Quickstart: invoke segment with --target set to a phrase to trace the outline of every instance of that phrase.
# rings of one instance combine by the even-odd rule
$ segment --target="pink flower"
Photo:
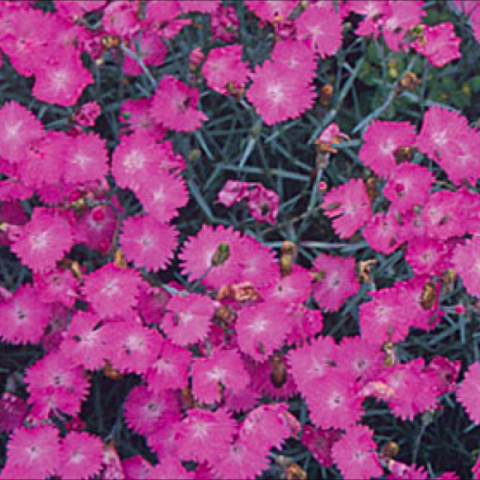
[[[3,340],[14,344],[35,343],[39,343],[49,319],[50,311],[50,307],[40,300],[40,292],[27,284],[19,288],[12,297],[0,303],[0,313],[2,320],[0,323],[0,335]]]
[[[371,210],[371,204],[364,184],[361,179],[352,179],[347,183],[342,185],[332,190],[324,196],[322,207],[326,216],[333,219],[333,225],[336,232],[341,238],[349,238],[366,223],[369,221],[372,215]]]
[[[78,53],[66,48],[61,52],[56,52],[56,56],[45,63],[38,71],[32,93],[38,99],[42,101],[59,105],[63,107],[73,106],[77,102],[85,87],[94,82],[93,78],[89,71],[84,68]]]
[[[160,171],[157,172],[147,177],[143,174],[143,179],[136,191],[136,195],[142,204],[146,212],[150,214],[160,223],[167,223],[179,214],[178,210],[186,205],[189,199],[188,192],[184,181],[180,176]]]
[[[108,171],[108,157],[105,145],[105,141],[95,134],[81,134],[71,139],[70,146],[65,159],[65,173],[64,177],[67,182],[74,184],[92,182],[103,179]]]
[[[281,346],[292,327],[292,321],[291,317],[285,309],[282,303],[271,301],[267,303],[264,302],[244,307],[238,314],[236,322],[236,327],[238,338],[238,344],[241,350],[257,361],[263,361]]]
[[[271,58],[275,64],[284,66],[290,74],[297,75],[299,80],[308,78],[312,81],[316,75],[317,55],[304,43],[300,41],[287,40],[276,43],[272,52]]]
[[[75,114],[75,120],[78,124],[82,126],[91,127],[95,126],[96,119],[101,115],[101,106],[96,102],[92,101],[82,105],[79,110]]]
[[[227,454],[236,429],[236,421],[223,409],[219,409],[214,412],[194,408],[189,410],[187,415],[178,426],[176,430],[176,435],[179,445],[179,452],[182,459],[188,460],[192,460],[200,462],[205,461],[215,466],[215,460],[221,458]]]
[[[106,353],[105,349],[107,340],[102,333],[102,328],[95,328],[99,325],[99,320],[98,316],[88,312],[77,311],[72,318],[69,329],[64,335],[64,339],[61,345],[60,350],[74,366],[82,366],[89,370],[95,370],[102,366],[106,357]]]
[[[391,11],[388,0],[349,0],[346,7],[349,10],[365,16],[356,31],[355,30],[356,35],[368,36],[372,35],[376,39],[381,31],[381,27],[386,17],[387,18],[391,15]]]
[[[120,37],[131,37],[137,32],[140,27],[137,15],[137,10],[134,4],[128,1],[120,0],[120,1],[109,3],[104,10],[104,14],[102,20],[102,24],[106,33],[119,36]]]
[[[161,346],[162,338],[158,331],[144,326],[136,322],[126,321],[124,322],[116,322],[110,323],[102,328],[102,337],[107,345],[105,354],[111,362],[114,368],[123,373],[130,373],[145,374],[151,367],[158,355]]]
[[[325,468],[331,468],[333,465],[332,452],[332,448],[339,439],[341,435],[339,430],[325,429],[319,429],[306,423],[303,428],[303,432],[301,441],[310,451],[318,462]]]
[[[70,226],[67,221],[45,209],[37,208],[34,211],[29,223],[24,226],[20,235],[12,244],[12,251],[18,255],[22,261],[30,267],[35,272],[42,272],[54,268],[57,261],[61,260],[65,253],[69,251],[73,244],[72,232]]]
[[[434,178],[433,174],[426,168],[419,165],[407,163],[403,163],[393,170],[383,191],[386,198],[391,201],[393,206],[401,213],[409,210],[415,206],[421,206],[425,204],[428,198],[430,190],[433,184]]]
[[[240,262],[243,258],[240,257],[241,247],[243,240],[238,232],[232,229],[221,226],[214,227],[204,224],[198,234],[194,237],[190,237],[185,243],[179,257],[183,264],[181,268],[183,274],[189,275],[190,282],[196,280],[202,277],[202,282],[212,288],[218,289],[224,285],[234,284],[240,274]]]
[[[65,270],[57,269],[44,273],[40,273],[34,274],[34,283],[42,292],[41,300],[45,303],[59,303],[63,304],[67,307],[71,308],[73,307],[78,296],[78,281],[73,274],[71,270]]]
[[[32,144],[42,138],[44,133],[42,124],[34,117],[30,111],[16,102],[12,101],[4,104],[0,110],[0,157],[12,163],[18,163],[24,160],[27,148]]]
[[[168,53],[168,48],[161,37],[154,31],[143,30],[140,34],[137,34],[128,45],[135,52],[137,44],[139,49],[139,55],[145,64],[145,65],[160,66],[162,65]],[[139,75],[144,73],[138,62],[126,54],[123,66],[124,73],[127,75]]]
[[[480,422],[480,405],[478,393],[478,386],[480,383],[480,362],[476,362],[470,365],[462,383],[460,385],[457,390],[457,398],[467,412],[472,421],[478,425]]]
[[[194,478],[193,472],[186,470],[183,466],[179,459],[174,457],[167,457],[162,459],[161,463],[153,467],[145,478],[147,480],[168,480],[172,479],[185,480],[190,480]]]
[[[360,150],[359,157],[362,162],[380,176],[386,178],[390,176],[396,166],[396,154],[401,147],[408,147],[414,145],[416,140],[416,136],[413,125],[408,122],[391,122],[376,120],[369,125],[363,135],[364,144]]]
[[[128,309],[135,307],[141,282],[141,278],[136,271],[129,269],[121,269],[117,267],[111,262],[84,277],[84,282],[83,289],[86,298],[100,318],[111,317],[117,315],[121,315]]]
[[[174,296],[167,304],[167,312],[162,322],[162,328],[171,340],[177,345],[186,346],[196,343],[205,339],[211,326],[211,321],[216,309],[216,303],[208,297],[204,295],[191,293],[186,297],[179,295]]]
[[[137,454],[136,456],[130,457],[122,461],[122,466],[125,473],[125,479],[130,480],[145,480],[152,470],[153,469],[152,465],[141,456]]]
[[[239,353],[235,350],[228,350],[216,349],[210,357],[202,358],[195,358],[192,368],[192,390],[195,397],[201,402],[210,404],[221,401],[220,389],[219,385],[222,385],[234,393],[238,393],[247,387],[250,381],[250,377],[248,373],[242,365]]]
[[[408,243],[405,259],[410,265],[416,275],[438,275],[445,271],[448,267],[452,249],[447,247],[445,242],[425,237],[419,237]]]
[[[26,401],[8,392],[4,392],[0,399],[0,430],[8,432],[11,432],[24,424],[28,409]]]
[[[257,66],[254,73],[251,75],[253,82],[246,94],[248,101],[253,104],[257,112],[268,126],[299,117],[312,106],[315,98],[315,94],[312,87],[309,83],[309,79],[304,79],[292,74],[291,70],[280,63],[270,61],[266,61],[262,66]]]
[[[313,391],[312,385],[318,385],[318,381],[329,375],[334,371],[332,366],[336,357],[336,346],[332,337],[320,337],[309,344],[305,344],[301,347],[290,351],[288,357],[288,362],[290,366],[289,371],[293,377],[301,393],[305,395],[307,391]]]
[[[173,226],[166,224],[162,224],[149,215],[142,215],[144,216],[129,217],[123,221],[122,228],[122,232],[120,236],[120,243],[127,260],[134,262],[137,267],[145,267],[148,271],[164,269],[169,264],[172,258],[174,250],[177,245],[178,233]]]
[[[220,40],[226,43],[230,43],[236,39],[239,28],[239,21],[235,10],[232,5],[226,6],[221,4],[217,10],[210,15],[210,23],[212,34],[212,41]]]
[[[59,476],[66,479],[71,478],[84,479],[88,479],[99,473],[102,466],[103,452],[103,443],[99,437],[91,435],[86,432],[71,432],[62,440],[60,452],[60,460],[58,470]]]
[[[340,15],[334,9],[326,8],[308,8],[295,22],[297,30],[297,35],[300,40],[305,40],[310,49],[317,52],[323,58],[334,55],[340,47],[342,42],[342,23]]]
[[[345,478],[355,478],[367,480],[383,475],[383,469],[376,452],[377,447],[373,439],[373,431],[363,425],[357,425],[349,428],[345,434],[335,443],[332,449],[333,458]]]
[[[313,296],[315,300],[321,307],[327,311],[335,311],[339,310],[346,300],[360,291],[360,285],[355,273],[355,259],[351,257],[347,258],[331,256],[324,254],[316,259],[313,266],[317,276],[316,280],[313,285]]]
[[[212,13],[218,9],[221,4],[220,0],[179,0],[179,4],[182,12],[187,13],[191,12]]]
[[[129,428],[141,435],[147,436],[151,434],[165,422],[176,421],[180,420],[180,405],[176,396],[172,391],[153,393],[145,385],[134,387],[130,392],[125,402],[124,408],[125,410],[124,414],[126,422]]]
[[[270,465],[267,456],[270,450],[265,447],[258,449],[251,448],[250,445],[242,441],[238,440],[229,446],[227,450],[222,456],[218,458],[212,466],[213,470],[223,478],[241,478],[247,480],[253,480],[265,470]],[[283,1],[279,3],[287,3]]]
[[[177,131],[184,132],[192,132],[201,127],[203,121],[207,121],[208,117],[201,111],[196,109],[199,98],[199,93],[197,89],[188,86],[172,76],[166,74],[160,82],[152,100],[151,115],[154,120],[162,124],[167,128]]]
[[[238,44],[212,49],[209,53],[207,59],[202,68],[202,72],[209,87],[220,94],[227,95],[230,93],[227,87],[227,83],[233,85],[237,90],[241,90],[247,81],[249,72],[247,63],[242,61],[242,46]]]
[[[138,191],[148,178],[157,173],[160,165],[159,158],[161,158],[161,148],[155,143],[155,138],[145,131],[142,130],[130,135],[122,137],[120,143],[114,151],[112,158],[112,173],[118,185],[124,188],[129,188],[136,192]]]
[[[427,57],[431,64],[436,67],[442,67],[454,60],[461,58],[461,54],[459,50],[461,39],[455,35],[454,26],[450,21],[432,26],[423,26],[423,33],[412,46],[414,50]]]
[[[273,22],[279,17],[286,19],[298,4],[298,0],[285,0],[280,1],[268,0],[246,0],[245,3],[248,9],[253,12],[262,20],[266,22]]]
[[[165,129],[154,121],[150,114],[152,99],[150,98],[142,98],[138,99],[131,99],[122,103],[120,117],[119,119],[122,124],[122,131],[128,133],[131,129],[134,133],[138,133],[142,132],[151,135],[154,139],[158,141],[163,139],[165,135]]]
[[[146,379],[151,389],[155,392],[160,392],[169,389],[180,389],[184,387],[188,384],[188,375],[191,359],[191,353],[185,348],[175,345],[167,339],[160,347],[158,358],[152,362],[151,367],[146,374]]]
[[[457,246],[454,251],[453,260],[454,267],[456,271],[461,277],[466,290],[472,295],[480,297],[480,236],[474,236],[471,240],[467,240],[465,244]]]
[[[387,214],[381,213],[376,213],[362,231],[363,236],[373,250],[383,253],[389,254],[396,250],[401,245],[398,222],[394,210],[391,208]]]
[[[45,478],[55,474],[60,464],[59,452],[60,454],[58,431],[56,428],[50,425],[40,425],[32,428],[22,427],[15,430],[7,446],[8,455],[7,466],[16,467],[18,474],[18,478]]]

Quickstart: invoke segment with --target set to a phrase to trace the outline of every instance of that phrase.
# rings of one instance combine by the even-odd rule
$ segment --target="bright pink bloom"
[[[78,296],[78,289],[79,283],[73,274],[71,270],[66,270],[56,269],[42,274],[38,273],[34,275],[34,283],[42,292],[41,301],[45,303],[60,303],[70,308],[73,307]]]
[[[480,381],[480,362],[477,362],[470,365],[462,383],[460,385],[457,390],[457,398],[464,407],[472,421],[477,424],[480,424],[480,404],[478,392]]]
[[[63,107],[73,106],[77,102],[85,87],[94,82],[94,80],[90,72],[83,67],[80,57],[77,53],[68,49],[64,49],[63,53],[57,52],[55,58],[47,61],[37,74],[34,87],[32,92],[35,97],[42,101],[59,105]]]
[[[381,213],[375,214],[363,230],[362,234],[365,239],[373,250],[383,253],[389,254],[396,250],[400,245],[401,243],[399,239],[398,222],[394,210],[390,209],[387,214]]]
[[[266,61],[261,67],[257,66],[254,73],[251,75],[253,82],[246,94],[248,101],[252,103],[267,125],[271,125],[282,122],[286,120],[299,117],[312,106],[315,98],[315,94],[312,86],[308,83],[309,79],[304,79],[292,74],[290,70],[282,64],[270,61]]]
[[[236,429],[236,421],[227,413],[225,409],[219,409],[214,412],[195,408],[189,410],[187,415],[178,426],[176,430],[176,434],[179,444],[179,453],[181,458],[187,460],[204,461],[215,465],[215,460],[222,457],[227,454]]]
[[[130,308],[135,307],[141,282],[141,278],[136,271],[129,269],[121,269],[111,263],[105,265],[99,269],[85,276],[83,288],[86,298],[100,318],[111,317],[117,315],[121,315]]]
[[[122,122],[122,128],[121,133],[127,133],[131,130],[135,133],[145,132],[158,141],[163,139],[165,135],[165,129],[154,121],[150,114],[152,101],[152,98],[141,98],[139,99],[131,99],[122,103],[119,120]]]
[[[71,432],[62,440],[60,452],[60,460],[58,470],[59,476],[66,479],[72,478],[83,479],[88,479],[98,474],[102,466],[103,452],[103,443],[99,437],[91,435],[86,432]]]
[[[194,237],[190,237],[185,243],[179,257],[183,264],[182,269],[182,273],[188,275],[191,282],[203,277],[203,283],[212,288],[218,289],[222,286],[231,284],[236,282],[240,271],[240,262],[242,259],[240,256],[242,239],[239,233],[231,228],[226,228],[223,226],[212,227],[204,224],[198,234]]]
[[[218,0],[179,0],[178,2],[182,12],[187,13],[191,12],[212,13],[217,10],[222,3]]]
[[[158,358],[152,363],[150,368],[146,375],[146,379],[151,389],[155,392],[160,392],[169,389],[180,389],[184,387],[188,384],[188,373],[191,360],[191,353],[185,348],[175,345],[167,340],[161,345]]]
[[[232,5],[226,6],[221,4],[217,10],[210,15],[210,23],[212,34],[212,42],[220,40],[226,43],[230,43],[236,39],[240,24],[235,10]]]
[[[108,157],[105,145],[105,141],[95,134],[81,134],[71,139],[71,143],[65,159],[65,173],[64,177],[67,182],[74,184],[92,182],[103,179],[108,171]]]
[[[333,225],[336,232],[341,238],[349,238],[366,223],[372,218],[371,205],[364,183],[361,179],[352,179],[347,183],[342,185],[332,190],[324,196],[322,207],[326,216],[333,219]]]
[[[22,426],[27,415],[28,408],[26,401],[8,392],[4,392],[0,399],[0,430],[11,432]]]
[[[459,48],[461,39],[455,35],[454,26],[450,21],[432,26],[424,26],[424,31],[420,38],[412,45],[415,51],[427,57],[431,64],[436,67],[442,67],[457,59],[462,57]]]
[[[438,275],[445,271],[448,267],[451,256],[451,248],[448,248],[445,242],[424,237],[420,237],[408,243],[405,259],[410,265],[416,275]]]
[[[138,188],[136,194],[143,206],[146,212],[150,214],[160,223],[167,223],[179,214],[178,210],[186,205],[189,199],[188,192],[184,180],[180,176],[171,174],[163,171],[158,171],[146,178],[143,173],[143,179]]]
[[[333,458],[345,478],[355,478],[367,480],[383,475],[383,469],[376,452],[377,447],[373,439],[373,431],[363,425],[357,425],[349,428],[345,434],[336,442],[332,449]]]
[[[19,288],[12,297],[0,303],[0,336],[4,341],[16,344],[33,343],[39,343],[49,319],[50,307],[40,300],[40,292],[27,284]]]
[[[162,65],[168,53],[168,48],[161,37],[154,31],[143,30],[137,37],[132,39],[132,43],[128,44],[131,50],[136,51],[136,43],[139,48],[139,55],[145,64],[145,65],[158,66]],[[126,54],[123,66],[124,73],[127,75],[139,75],[145,73],[137,61]]]
[[[284,66],[290,74],[295,75],[304,80],[308,78],[312,80],[316,75],[317,55],[303,42],[291,40],[287,40],[276,43],[272,52],[271,58],[275,64]]]
[[[55,474],[60,464],[60,452],[58,431],[54,426],[48,425],[40,425],[32,428],[22,427],[15,430],[7,446],[8,456],[8,466],[17,467],[18,478],[45,478]]]
[[[374,120],[366,130],[363,135],[364,144],[360,150],[359,157],[362,162],[380,176],[386,178],[392,174],[396,166],[396,154],[400,147],[408,147],[414,145],[416,140],[416,136],[413,125],[408,122],[393,122]]]
[[[79,311],[77,311],[72,318],[68,332],[64,333],[65,337],[60,348],[62,352],[74,366],[82,366],[89,370],[95,370],[103,365],[106,357],[106,353],[105,348],[107,339],[103,336],[101,328],[96,328],[99,323],[99,318],[95,314]]]
[[[270,0],[246,0],[245,3],[248,9],[252,11],[262,20],[266,22],[274,22],[279,17],[286,19],[298,4],[299,0],[284,0],[280,1]]]
[[[57,415],[61,412],[70,415],[75,415],[80,412],[82,403],[88,395],[89,384],[80,367],[76,367],[60,352],[54,352],[43,357],[26,370],[25,381],[28,385],[27,389],[30,395],[29,403],[33,404],[32,414],[38,418],[44,419],[49,417],[50,413]]]
[[[178,233],[173,226],[166,224],[162,224],[149,215],[142,215],[144,216],[129,217],[125,219],[122,225],[122,232],[120,236],[120,243],[127,260],[134,262],[137,267],[145,267],[148,271],[164,269],[169,264],[172,258],[174,250],[177,245]]]
[[[129,1],[123,0],[114,2],[110,2],[104,10],[104,14],[102,18],[102,24],[106,33],[119,36],[120,37],[131,37],[140,29],[140,23],[137,14],[137,6]]]
[[[183,83],[174,77],[167,75],[163,77],[156,90],[152,101],[151,114],[155,121],[162,123],[165,127],[176,131],[185,132],[191,132],[196,130],[201,127],[203,121],[207,121],[208,117],[201,111],[197,109],[199,94],[198,90]]]
[[[334,9],[326,8],[308,8],[295,22],[297,30],[297,35],[300,40],[305,40],[310,49],[317,52],[323,58],[334,55],[340,47],[342,42],[342,23],[340,15]]]
[[[161,427],[163,423],[180,420],[180,404],[175,394],[171,391],[154,393],[145,386],[141,385],[133,388],[129,393],[124,405],[125,412],[124,413],[126,423],[129,428],[141,435],[147,436],[154,432],[157,428]]]
[[[189,480],[194,479],[194,473],[190,471],[187,471],[178,458],[171,456],[162,459],[161,463],[153,467],[145,478],[147,480],[169,480],[173,479],[184,480]]]
[[[383,191],[384,196],[391,201],[393,206],[401,213],[409,210],[415,206],[423,206],[426,202],[434,180],[433,174],[426,168],[416,164],[404,163],[399,165],[393,170]]]
[[[145,480],[152,470],[153,466],[140,455],[135,456],[122,460],[122,465],[126,480]]]
[[[219,385],[223,385],[235,394],[246,388],[250,381],[250,377],[248,373],[242,365],[239,353],[235,350],[226,350],[216,349],[210,357],[202,358],[195,358],[192,368],[192,390],[195,397],[203,403],[214,403],[221,400]]]
[[[391,13],[391,11],[388,0],[351,0],[347,2],[346,8],[361,15],[365,15],[365,18],[361,22],[355,32],[357,35],[368,36],[372,35],[376,39],[381,32],[381,27],[384,21]]]
[[[12,163],[17,163],[24,160],[26,151],[30,145],[44,136],[42,124],[36,119],[30,111],[16,102],[12,102],[5,103],[0,110],[0,157]]]
[[[208,57],[202,68],[202,72],[209,87],[215,91],[224,95],[230,94],[226,84],[231,84],[238,90],[242,89],[247,81],[249,72],[247,63],[242,61],[242,46],[238,44],[213,49],[209,52]]]
[[[161,327],[173,342],[178,345],[185,346],[191,345],[205,339],[211,326],[211,321],[216,309],[216,303],[207,296],[195,293],[191,293],[185,297],[178,295],[174,296],[167,304],[167,312],[162,322]]]
[[[325,468],[329,468],[333,467],[332,448],[339,439],[340,439],[341,435],[339,430],[325,429],[319,429],[306,423],[303,428],[303,432],[301,441],[310,451],[317,461]]]
[[[92,101],[82,105],[79,110],[75,114],[75,120],[78,124],[82,126],[91,127],[95,126],[96,119],[101,115],[101,107],[96,101]]]
[[[264,302],[244,307],[238,314],[236,322],[236,327],[238,338],[238,344],[241,350],[257,361],[263,361],[281,346],[292,327],[292,318],[285,309],[283,304],[271,301],[267,303]]]
[[[67,221],[45,209],[36,208],[34,211],[29,223],[24,226],[20,235],[12,244],[12,251],[18,255],[22,261],[30,267],[35,272],[42,272],[54,268],[57,261],[62,259],[65,253],[69,251],[73,244],[71,228]]]
[[[105,343],[107,344],[105,355],[110,360],[113,367],[123,373],[130,373],[145,374],[151,367],[158,355],[161,345],[162,338],[158,331],[146,327],[136,322],[126,321],[124,322],[112,322],[102,328],[101,333]]]
[[[348,298],[358,293],[360,286],[355,273],[355,259],[351,257],[346,258],[342,257],[323,254],[316,259],[313,265],[317,278],[313,285],[313,296],[315,300],[321,307],[327,311],[335,311],[339,310]]]

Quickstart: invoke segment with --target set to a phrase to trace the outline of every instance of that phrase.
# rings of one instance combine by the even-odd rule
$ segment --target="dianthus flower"
[[[239,353],[235,350],[228,350],[216,349],[210,357],[202,358],[195,358],[192,368],[192,391],[194,396],[200,401],[204,403],[213,403],[221,400],[219,384],[236,394],[246,388],[250,381],[250,377],[248,373],[242,365]]]
[[[372,478],[381,476],[383,473],[383,469],[376,452],[377,447],[373,439],[373,431],[366,426],[362,425],[357,425],[349,428],[347,431],[332,447],[332,455],[335,462],[345,478],[356,478],[364,480],[368,480]]]
[[[89,383],[83,374],[82,369],[73,365],[62,352],[54,352],[45,356],[27,369],[25,376],[25,380],[30,397],[29,402],[33,404],[32,414],[38,418],[48,418],[50,413],[58,414],[62,412],[69,415],[75,415],[80,412],[82,402],[88,395]]]
[[[95,126],[96,119],[101,115],[101,107],[96,101],[92,101],[82,105],[78,111],[75,114],[74,118],[77,123],[82,126],[91,127]]]
[[[285,20],[298,4],[298,0],[275,1],[273,0],[246,0],[245,4],[249,10],[253,11],[259,18],[265,22],[274,22],[280,17]]]
[[[396,156],[401,147],[408,147],[413,146],[416,140],[416,136],[413,125],[408,122],[393,122],[375,120],[369,126],[363,134],[364,144],[360,150],[359,155],[360,160],[374,171],[378,175],[385,178],[389,177],[396,167]]]
[[[12,163],[18,163],[24,160],[26,151],[29,146],[36,141],[40,140],[44,135],[42,124],[38,121],[30,111],[16,102],[12,101],[4,104],[0,110],[0,157]]]
[[[151,115],[154,120],[162,124],[167,128],[177,131],[184,132],[191,132],[201,127],[203,121],[207,121],[208,117],[201,111],[196,109],[199,98],[199,90],[188,86],[172,76],[166,75],[160,82],[152,100]]]
[[[60,348],[61,351],[74,366],[82,366],[89,370],[95,370],[103,365],[106,357],[106,353],[105,349],[107,340],[102,332],[102,328],[98,328],[99,319],[96,315],[87,312],[77,311],[72,318],[69,329],[64,335],[64,339]]]
[[[106,345],[105,354],[111,362],[114,368],[123,373],[129,373],[146,374],[151,367],[158,355],[160,348],[162,339],[158,331],[146,327],[136,322],[126,321],[124,322],[116,322],[110,323],[102,328],[101,333]]]
[[[301,441],[323,467],[328,468],[333,467],[332,448],[339,439],[341,435],[339,430],[325,429],[320,429],[308,424],[303,426],[303,432]]]
[[[12,245],[12,251],[18,255],[21,260],[35,272],[42,272],[54,268],[57,261],[62,259],[64,255],[72,247],[73,243],[71,228],[67,221],[45,209],[36,208],[34,211],[29,223],[24,226],[19,237],[15,239]]]
[[[131,44],[129,44],[131,50],[136,50],[135,45],[138,45],[139,50],[137,53],[146,65],[158,66],[162,65],[168,53],[168,48],[161,37],[154,31],[143,31],[135,37],[134,37]],[[139,75],[144,73],[141,67],[137,61],[128,55],[125,55],[125,60],[123,66],[124,73],[127,75]]]
[[[480,381],[480,362],[476,362],[470,365],[463,381],[457,389],[457,398],[464,407],[472,421],[476,424],[480,424],[480,404],[478,392]]]
[[[202,72],[209,87],[215,91],[224,95],[230,94],[229,88],[234,87],[238,90],[241,90],[247,81],[249,72],[247,63],[242,61],[242,46],[237,44],[213,49],[209,52],[207,59],[202,68]]]
[[[334,9],[328,8],[318,8],[310,7],[295,21],[297,32],[297,37],[301,40],[305,40],[310,49],[318,53],[323,58],[334,55],[340,47],[342,42],[342,23],[340,15]]]
[[[159,223],[167,223],[179,214],[178,210],[186,205],[189,199],[188,192],[185,182],[180,176],[171,174],[164,171],[159,171],[146,178],[143,173],[143,179],[136,192],[137,197],[142,204],[146,212],[156,219]]]
[[[231,228],[226,228],[223,226],[212,227],[204,224],[198,234],[194,237],[190,237],[185,243],[179,257],[183,264],[181,273],[189,275],[190,280],[196,280],[202,278],[202,282],[209,287],[218,289],[224,285],[234,284],[239,275],[241,258],[239,258],[240,246],[243,240],[239,233]]]
[[[171,340],[176,344],[183,346],[191,345],[205,339],[211,326],[211,321],[216,309],[216,303],[207,296],[194,293],[192,293],[185,297],[178,295],[174,296],[168,303],[166,307],[167,312],[161,323],[162,328]]]
[[[316,75],[317,55],[304,43],[300,41],[288,40],[276,43],[276,44],[272,52],[271,57],[275,64],[284,66],[292,75],[297,75],[301,78],[305,79],[308,78],[312,80]]]
[[[8,457],[7,466],[11,467],[15,467],[12,471],[16,471],[19,478],[45,478],[56,474],[57,470],[60,465],[60,452],[58,431],[54,426],[48,425],[39,425],[32,428],[22,427],[15,430],[7,446]]]
[[[132,457],[122,460],[122,467],[125,474],[125,479],[132,479],[145,480],[152,470],[153,466],[146,460],[140,455],[137,455]]]
[[[381,32],[381,26],[386,18],[391,14],[390,6],[388,0],[351,0],[347,2],[346,8],[348,10],[365,16],[359,25],[356,31],[355,30],[356,35],[368,36],[372,35],[376,39]]]
[[[153,467],[145,478],[145,480],[169,480],[173,479],[184,480],[192,480],[198,477],[194,477],[194,473],[190,471],[187,471],[180,461],[180,459],[170,456],[171,457],[162,458],[161,462]]]
[[[355,259],[350,257],[349,258],[337,257],[324,254],[316,259],[313,266],[317,278],[313,285],[313,296],[315,300],[320,306],[327,311],[335,311],[339,310],[347,299],[359,292],[360,286],[355,274]]]
[[[64,177],[67,182],[74,184],[92,182],[103,179],[108,171],[108,157],[105,145],[105,141],[95,134],[82,134],[71,138],[69,149],[66,153],[64,172]]]
[[[104,14],[102,18],[102,24],[106,33],[116,36],[129,38],[135,34],[140,29],[140,23],[137,14],[137,7],[129,1],[121,0],[120,1],[109,3],[104,10]]]
[[[64,48],[62,52],[57,52],[55,57],[46,62],[36,75],[36,78],[32,93],[36,98],[42,101],[59,105],[63,107],[73,106],[77,102],[85,87],[94,82],[92,75],[82,64],[79,54],[72,50]]]
[[[366,223],[369,221],[372,215],[371,210],[371,204],[364,184],[361,179],[352,179],[347,183],[336,188],[327,193],[323,200],[322,207],[326,216],[333,219],[333,225],[336,232],[341,238],[349,238]]]
[[[78,287],[79,283],[77,279],[70,270],[55,269],[45,273],[38,273],[34,274],[34,283],[38,289],[42,291],[41,301],[45,303],[60,303],[70,308],[73,307],[78,296]]]
[[[268,60],[261,66],[257,66],[253,74],[251,75],[253,82],[246,94],[248,101],[252,103],[256,109],[257,113],[261,116],[267,125],[277,124],[286,120],[296,118],[300,116],[313,105],[315,94],[312,87],[309,83],[309,79],[298,78],[298,74],[294,74],[285,65]]]
[[[135,307],[141,282],[141,278],[136,271],[129,269],[121,269],[111,263],[105,265],[99,269],[85,276],[83,288],[86,298],[100,318],[111,317],[117,315],[121,315],[130,308]]]
[[[146,372],[146,379],[151,389],[155,392],[160,392],[169,389],[179,389],[185,387],[188,383],[188,375],[191,359],[191,353],[185,348],[175,345],[167,339],[160,347],[158,358],[152,362],[150,369]]]
[[[0,399],[0,430],[8,432],[11,432],[24,424],[28,409],[26,401],[8,392],[4,392]]]
[[[433,174],[426,168],[416,164],[404,163],[394,168],[383,191],[384,196],[392,202],[393,207],[397,209],[400,214],[418,205],[423,206],[426,202],[428,198],[430,190],[433,184],[434,178]]]
[[[461,39],[455,35],[454,26],[450,21],[432,26],[423,26],[423,32],[419,38],[411,45],[416,52],[425,56],[434,67],[442,67],[457,59],[462,57],[459,48]]]
[[[97,475],[102,467],[103,451],[103,443],[99,437],[90,434],[86,432],[71,432],[61,441],[60,454],[60,460],[57,472],[59,476],[66,479],[73,478],[85,480]]]
[[[223,409],[219,409],[214,412],[194,408],[189,410],[187,415],[178,426],[176,429],[176,435],[179,445],[179,452],[182,459],[188,460],[192,460],[200,462],[204,461],[214,465],[217,458],[221,458],[227,454],[236,429],[236,421]]]
[[[35,343],[39,343],[49,319],[50,311],[50,307],[41,301],[39,291],[28,285],[24,285],[19,288],[13,296],[0,303],[0,313],[2,320],[0,324],[0,336],[3,340],[14,344]]]
[[[133,388],[129,393],[124,405],[125,412],[124,413],[126,423],[130,429],[142,435],[147,436],[152,433],[166,421],[180,420],[180,405],[176,396],[173,391],[161,392],[154,393],[145,386],[141,385]]]
[[[142,98],[138,99],[130,99],[122,103],[119,120],[122,124],[121,133],[129,133],[131,130],[134,133],[146,133],[158,141],[163,139],[165,135],[165,129],[154,121],[150,113],[152,100],[151,98]]]
[[[405,260],[411,265],[413,272],[417,275],[439,275],[447,269],[450,262],[452,250],[445,242],[425,237],[418,237],[413,241],[409,242],[407,246],[407,251],[405,255]]]
[[[258,361],[263,361],[281,346],[292,327],[292,321],[291,317],[285,309],[283,303],[270,301],[269,303],[264,302],[245,307],[239,312],[236,322],[236,327],[238,338],[238,345],[242,351]]]
[[[123,251],[127,260],[134,262],[137,267],[144,267],[149,271],[162,269],[166,267],[171,260],[177,244],[178,233],[173,226],[166,224],[162,224],[149,215],[130,217],[124,220],[122,226],[122,232],[119,240]]]

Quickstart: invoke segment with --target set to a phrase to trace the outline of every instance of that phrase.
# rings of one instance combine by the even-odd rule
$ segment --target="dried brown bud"
[[[270,378],[273,385],[277,388],[281,388],[286,382],[288,377],[288,373],[287,368],[284,361],[283,355],[279,354],[274,354],[270,359],[271,371]]]
[[[434,305],[437,298],[436,288],[432,282],[427,282],[424,286],[421,296],[420,304],[424,310],[430,310]]]
[[[112,380],[119,380],[123,378],[123,375],[117,370],[113,368],[109,360],[106,360],[105,363],[103,372],[106,376]]]
[[[294,243],[290,241],[284,241],[281,248],[281,254],[279,260],[279,264],[281,273],[283,277],[287,276],[292,273],[293,265],[295,262],[298,249]]]
[[[118,47],[120,43],[120,39],[118,36],[112,35],[105,35],[101,40],[102,46],[107,50],[113,49]]]
[[[219,319],[225,326],[229,326],[231,324],[235,321],[236,315],[235,311],[230,307],[227,305],[222,305],[217,309],[215,313],[215,317]]]
[[[285,476],[286,474],[286,480],[307,480],[307,475],[305,471],[297,464],[295,463],[290,464],[286,469]]]
[[[371,176],[369,177],[368,177],[365,183],[368,196],[371,202],[373,203],[378,196],[379,192],[377,186],[377,182],[376,184],[377,179],[375,176]]]
[[[381,454],[384,457],[392,459],[398,455],[400,449],[398,444],[396,442],[390,441],[383,448]]]
[[[320,90],[320,104],[325,107],[327,107],[334,93],[334,89],[333,85],[329,84],[325,84]]]
[[[394,153],[395,159],[397,164],[399,164],[405,162],[409,162],[412,160],[413,156],[413,148],[411,147],[399,147]]]
[[[122,250],[119,248],[115,251],[114,256],[114,265],[122,269],[126,269],[128,266],[128,264]]]
[[[417,86],[421,84],[420,80],[414,72],[407,72],[404,76],[400,81],[399,84],[401,88],[414,92],[416,90]]]

